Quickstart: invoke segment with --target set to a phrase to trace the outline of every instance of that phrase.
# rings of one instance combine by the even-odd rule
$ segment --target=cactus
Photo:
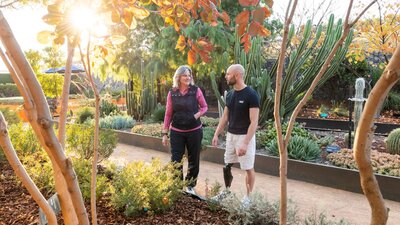
[[[389,133],[388,137],[385,141],[386,147],[390,154],[400,154],[400,128],[396,128],[398,129],[393,130]]]

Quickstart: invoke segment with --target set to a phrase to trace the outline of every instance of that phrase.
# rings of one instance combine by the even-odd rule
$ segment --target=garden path
[[[351,224],[356,225],[364,225],[369,224],[370,214],[370,208],[367,200],[364,195],[317,185],[300,181],[288,179],[288,196],[294,203],[298,207],[300,216],[309,215],[313,212],[324,212],[327,217],[331,220],[337,220],[344,219]],[[142,160],[148,162],[153,158],[159,158],[164,162],[170,161],[170,155],[166,153],[124,144],[118,144],[116,149],[109,159],[119,164]],[[201,161],[198,183],[195,189],[198,194],[205,195],[205,180],[208,179],[209,187],[217,181],[223,186],[222,166],[218,164]],[[272,176],[260,173],[256,173],[255,191],[258,191],[271,201],[279,200],[280,186],[279,177]],[[232,185],[232,190],[240,196],[243,196],[246,192],[244,182],[245,173],[239,169],[233,168],[233,173],[234,179]],[[388,225],[396,225],[400,224],[400,202],[385,200],[386,206],[390,208]]]

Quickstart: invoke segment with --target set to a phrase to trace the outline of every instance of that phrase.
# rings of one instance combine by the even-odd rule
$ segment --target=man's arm
[[[237,150],[239,156],[242,156],[246,154],[248,144],[254,135],[256,131],[258,124],[259,112],[259,108],[250,108],[249,110],[250,124],[245,138],[240,148],[240,149]]]
[[[228,107],[225,106],[222,118],[220,120],[216,130],[214,134],[213,141],[212,139],[212,144],[215,148],[217,146],[218,142],[218,138],[219,134],[223,131],[228,122],[228,118],[229,112]]]

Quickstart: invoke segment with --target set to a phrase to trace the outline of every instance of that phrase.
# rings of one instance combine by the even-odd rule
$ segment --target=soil
[[[172,210],[163,214],[151,215],[145,215],[138,217],[128,218],[121,212],[117,211],[109,205],[107,197],[102,198],[97,201],[98,224],[122,225],[127,224],[153,224],[157,225],[178,224],[212,224],[221,225],[230,224],[228,221],[228,213],[222,210],[210,211],[207,203],[185,195],[176,202]],[[33,225],[40,224],[39,220],[38,207],[26,189],[18,182],[10,165],[6,162],[0,160],[0,225]],[[59,214],[58,219],[58,224],[64,224]],[[90,205],[86,203],[86,209],[90,215]]]

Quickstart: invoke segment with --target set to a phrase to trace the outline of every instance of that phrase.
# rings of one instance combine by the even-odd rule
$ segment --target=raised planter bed
[[[324,119],[316,119],[302,118],[298,118],[297,117],[296,122],[303,123],[305,124],[305,128],[314,129],[322,129],[339,130],[348,131],[349,129],[349,122],[347,121],[338,120]],[[391,132],[393,130],[397,128],[400,128],[400,125],[395,124],[379,123],[375,123],[376,126],[375,133],[382,134],[387,134]]]
[[[288,178],[307,182],[334,188],[358,193],[362,193],[360,182],[359,171],[330,166],[288,159]],[[121,143],[147,148],[169,153],[169,148],[163,146],[160,138],[153,137],[126,132],[116,131],[118,135],[120,144]],[[375,174],[379,184],[383,196],[383,198],[400,202],[400,178]],[[277,176],[279,176],[279,158],[265,155],[256,155],[255,164],[255,168],[256,172]],[[224,149],[208,146],[201,154],[201,159],[207,161],[223,165],[224,153]]]

